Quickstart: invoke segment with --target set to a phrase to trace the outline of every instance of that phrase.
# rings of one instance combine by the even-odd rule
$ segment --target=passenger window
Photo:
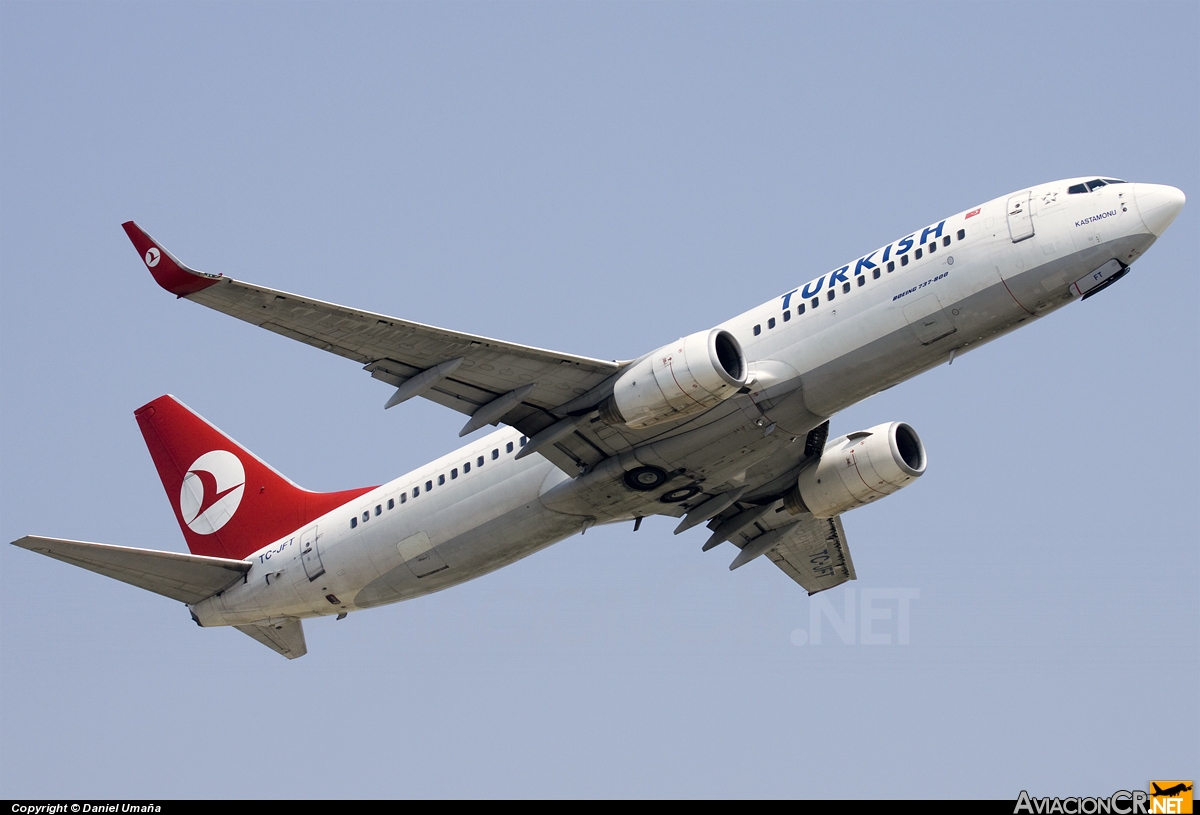
[[[407,499],[407,492],[404,492],[400,494],[400,503],[402,504],[406,503]]]
[[[819,297],[814,297],[811,301],[811,307],[815,309],[819,306]]]
[[[965,229],[960,229],[957,233],[957,239],[960,241],[965,239]]]
[[[928,248],[930,253],[935,252],[937,248],[937,244],[936,240],[929,244]]]
[[[377,517],[378,516],[382,514],[382,506],[380,505],[376,505],[375,508],[374,513]]]
[[[437,484],[440,486],[444,485],[446,481],[446,478],[444,474],[440,474],[437,480]]]
[[[471,468],[470,462],[464,462],[463,469],[464,475],[470,472]]]
[[[915,260],[916,259],[921,259],[922,257],[922,250],[921,248],[917,248],[914,253]]]
[[[412,495],[414,499],[415,498],[419,496],[420,492],[420,488],[419,486],[415,486],[412,491]]]
[[[427,493],[431,491],[433,486],[432,481],[427,480],[425,483],[425,490]]]
[[[1088,192],[1087,187],[1083,184],[1077,184],[1069,187],[1068,190],[1068,194],[1079,194]]]
[[[512,453],[514,449],[514,445],[513,442],[508,442],[506,445],[506,452],[508,453]]]
[[[365,524],[369,519],[370,515],[369,516],[369,511],[364,511],[362,514],[362,520]]]
[[[457,479],[458,475],[458,469],[456,468],[452,468],[451,473],[451,478],[452,480]]]
[[[783,321],[785,322],[790,321],[791,317],[791,313],[790,309],[783,312]]]
[[[527,437],[523,436],[521,437],[520,438],[519,443],[521,447],[525,447],[527,443]]]
[[[352,529],[357,527],[358,523],[358,521],[356,517],[352,517],[350,521],[350,525]]]
[[[827,300],[832,301],[835,297],[836,291],[831,288],[827,293]]]
[[[866,278],[865,274],[858,276],[858,286],[862,287],[866,282]],[[878,277],[878,270],[875,270],[875,276]]]
[[[951,236],[948,235],[943,238],[943,247],[949,247],[951,243]]]
[[[476,464],[479,468],[483,466],[485,460],[483,456],[478,456]]]
[[[895,262],[893,261],[889,261],[887,267],[887,271],[890,273],[894,271],[895,267]]]
[[[797,315],[801,315],[805,313],[805,305],[802,301],[797,307]]]
[[[760,335],[761,331],[761,325],[755,325],[753,329],[753,335],[756,336]]]
[[[395,498],[389,498],[387,504],[388,511],[395,508]]]
[[[851,288],[851,284],[849,282],[845,282],[843,285],[843,293],[849,293]]]
[[[881,274],[881,270],[877,268],[873,270],[873,279],[879,279]]]
[[[768,329],[772,329],[775,327],[776,321],[773,317],[768,319]]]
[[[499,455],[499,450],[494,448],[490,457],[494,460],[498,459]]]
[[[907,254],[901,256],[901,266],[907,266],[909,262],[909,259]]]

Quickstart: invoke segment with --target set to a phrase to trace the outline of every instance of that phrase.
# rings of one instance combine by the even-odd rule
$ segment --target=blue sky
[[[924,796],[1104,795],[1158,778],[1194,777],[1200,764],[1198,484],[1200,100],[1197,3],[1022,4],[3,3],[0,12],[0,538],[34,533],[180,551],[185,548],[131,412],[169,391],[305,487],[329,490],[382,482],[457,447],[461,416],[426,403],[382,411],[389,390],[352,364],[172,298],[153,285],[118,225],[131,217],[194,267],[419,321],[585,355],[625,359],[712,325],[935,219],[1037,182],[1091,173],[1179,186],[1193,201],[1122,283],[836,416],[835,433],[900,419],[915,425],[930,452],[929,472],[914,487],[844,518],[860,580],[815,602],[764,560],[729,574],[726,552],[700,554],[704,529],[673,537],[669,519],[591,530],[495,574],[426,598],[306,626],[310,655],[289,663],[234,630],[199,630],[178,604],[13,547],[0,546],[0,793],[7,797]],[[864,609],[886,616],[873,628],[840,636],[829,618]],[[900,645],[898,596],[910,597],[907,644]]]

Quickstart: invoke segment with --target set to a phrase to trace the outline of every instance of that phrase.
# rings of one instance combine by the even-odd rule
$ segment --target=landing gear
[[[668,475],[663,469],[652,466],[642,466],[626,472],[624,476],[624,484],[633,490],[643,492],[651,491],[659,487],[667,481]]]

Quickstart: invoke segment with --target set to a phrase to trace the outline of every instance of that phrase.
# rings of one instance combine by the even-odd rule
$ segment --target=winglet
[[[128,221],[122,224],[123,228],[157,283],[167,291],[180,297],[196,293],[218,282],[223,275],[213,275],[197,271],[184,265],[143,230],[133,221]]]

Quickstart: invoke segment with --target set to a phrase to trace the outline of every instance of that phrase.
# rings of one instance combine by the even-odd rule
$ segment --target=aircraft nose
[[[1174,220],[1184,205],[1186,198],[1182,191],[1174,187],[1165,185],[1137,183],[1135,192],[1138,209],[1142,219],[1147,228],[1157,237],[1161,236],[1165,230]]]

